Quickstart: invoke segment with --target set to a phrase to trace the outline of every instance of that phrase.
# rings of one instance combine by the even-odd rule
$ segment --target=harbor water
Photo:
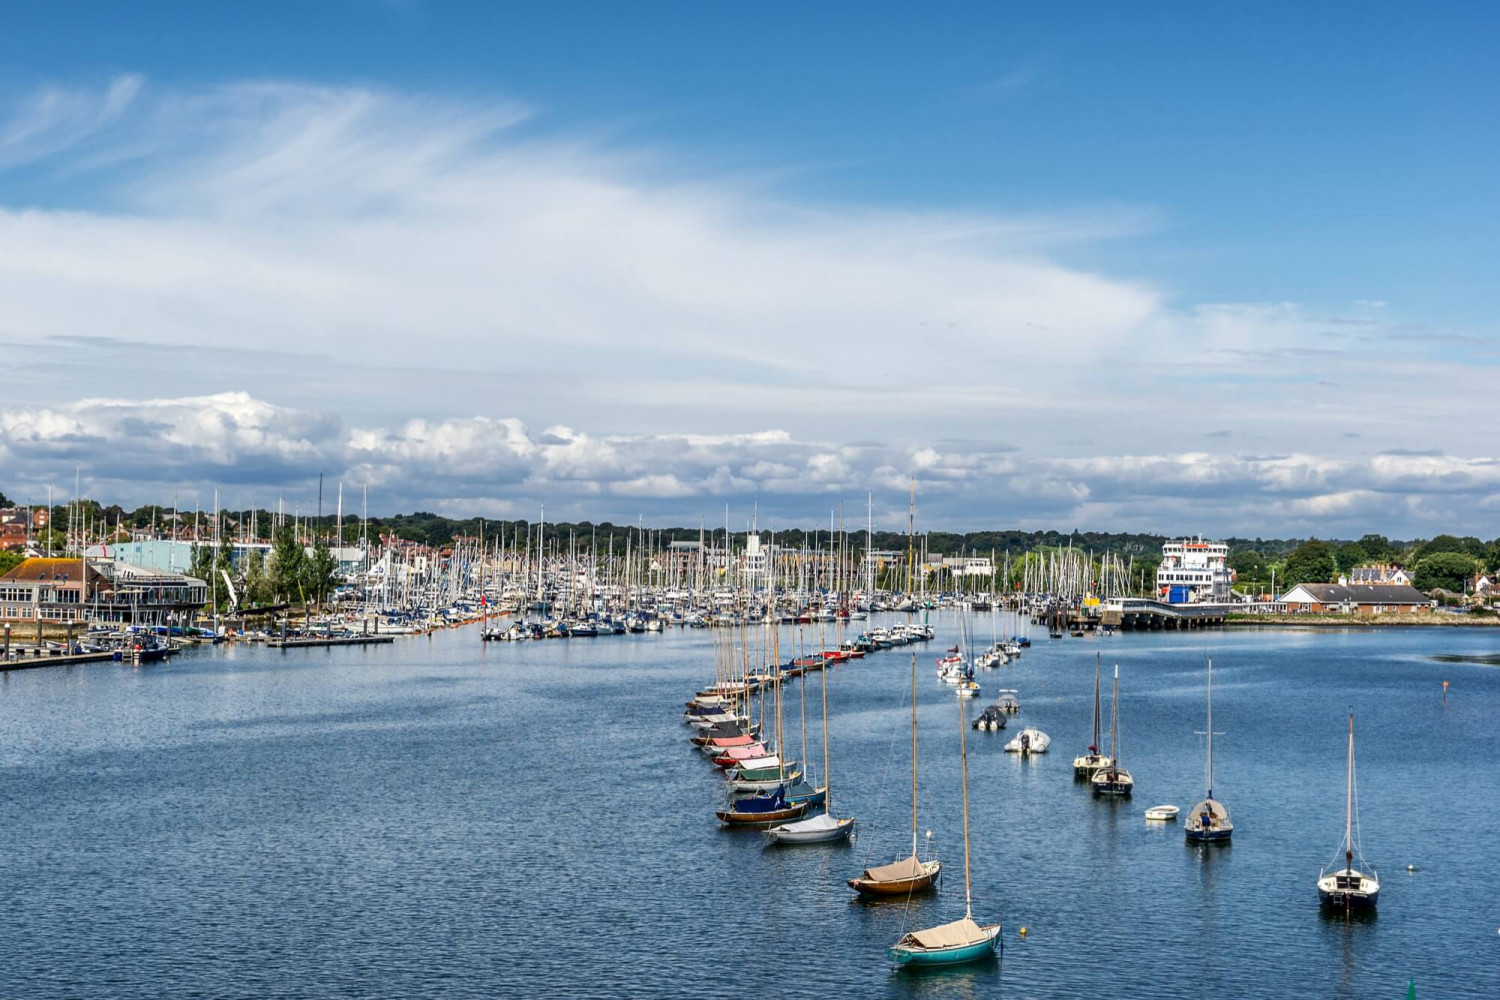
[[[935,658],[958,638],[959,616],[935,612],[936,641],[874,654],[827,671],[834,812],[859,818],[852,844],[768,848],[760,834],[719,829],[724,779],[686,740],[682,702],[712,678],[714,632],[699,630],[556,641],[481,644],[474,627],[350,649],[201,648],[150,666],[98,664],[0,673],[0,864],[7,905],[0,909],[0,996],[33,998],[798,996],[985,997],[1402,997],[1411,978],[1420,997],[1500,997],[1500,886],[1493,835],[1500,824],[1493,771],[1500,706],[1499,632],[1483,629],[1197,631],[1048,640],[1042,632],[1017,663],[978,674],[983,694],[961,706],[970,720],[1003,688],[1017,689],[1023,710],[999,734],[968,730],[975,918],[1004,921],[1003,951],[994,961],[938,972],[893,971],[884,950],[906,931],[963,916],[958,699],[935,676]],[[922,843],[945,861],[940,892],[908,902],[856,902],[844,880],[910,852],[910,663],[917,655]],[[1344,826],[1346,719],[1355,712],[1360,837],[1383,885],[1376,913],[1352,918],[1320,909],[1313,882],[1338,853]],[[1136,779],[1133,799],[1101,802],[1072,777],[1071,761],[1090,741],[1095,652],[1103,654],[1106,731],[1111,668],[1120,665],[1120,758]],[[1214,662],[1215,790],[1236,823],[1232,844],[1188,845],[1179,823],[1148,825],[1143,810],[1166,802],[1187,808],[1203,796],[1205,657]],[[806,678],[807,758],[821,771],[820,675]],[[786,754],[802,759],[800,682],[788,682],[783,714]],[[1000,747],[1027,724],[1051,735],[1051,752],[1026,760]],[[992,618],[976,614],[970,626],[987,644]],[[784,625],[780,651],[788,659],[797,633]],[[834,637],[801,627],[812,649]]]

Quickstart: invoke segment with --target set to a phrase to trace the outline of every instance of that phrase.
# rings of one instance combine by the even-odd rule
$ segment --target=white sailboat
[[[1346,828],[1343,843],[1345,864],[1342,869],[1321,870],[1317,885],[1320,900],[1325,903],[1352,908],[1356,906],[1375,906],[1380,888],[1377,874],[1372,867],[1367,874],[1353,868],[1354,853],[1359,848],[1354,833],[1355,802],[1354,789],[1354,739],[1353,716],[1352,711],[1349,716],[1346,803]],[[1360,861],[1368,867],[1360,850]]]
[[[1207,672],[1208,707],[1207,712],[1205,781],[1206,785],[1205,799],[1194,805],[1189,812],[1184,828],[1187,839],[1204,842],[1229,841],[1234,828],[1227,808],[1213,797],[1213,736],[1218,735],[1213,731],[1212,710],[1212,661],[1209,657]]]
[[[1091,778],[1092,791],[1096,796],[1119,797],[1129,797],[1133,790],[1133,777],[1128,771],[1119,766],[1118,745],[1118,681],[1119,667],[1115,664],[1112,708],[1110,764],[1097,770]]]
[[[854,829],[855,817],[839,818],[835,817],[831,808],[831,777],[829,767],[829,741],[827,703],[827,669],[820,672],[822,679],[824,812],[816,816],[773,827],[765,832],[771,843],[790,844],[824,843],[846,840]]]

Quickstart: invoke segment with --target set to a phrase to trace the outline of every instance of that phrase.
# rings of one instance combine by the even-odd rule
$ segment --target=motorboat
[[[998,731],[1004,729],[1007,723],[1006,713],[993,704],[985,707],[971,725],[973,729],[988,731]]]
[[[1045,753],[1050,745],[1050,737],[1040,730],[1032,727],[1026,727],[1003,747],[1006,752],[1020,753],[1024,756],[1035,754]]]

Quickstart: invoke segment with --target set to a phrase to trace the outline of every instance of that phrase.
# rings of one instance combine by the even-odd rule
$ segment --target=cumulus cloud
[[[237,392],[208,396],[142,400],[90,399],[59,407],[0,410],[0,467],[9,471],[6,493],[33,497],[52,483],[63,496],[80,464],[89,494],[126,503],[207,497],[218,486],[228,506],[269,505],[282,496],[309,505],[318,475],[368,489],[376,510],[438,509],[448,513],[530,517],[545,502],[553,516],[688,523],[704,515],[716,524],[725,503],[743,517],[757,506],[767,523],[819,524],[839,505],[856,521],[872,492],[882,525],[901,525],[912,481],[927,527],[1065,526],[1252,534],[1471,531],[1485,534],[1484,516],[1500,492],[1500,459],[1429,453],[1336,458],[1305,452],[1275,455],[1157,454],[1038,457],[998,449],[985,454],[863,441],[853,447],[775,429],[735,435],[620,435],[560,426],[532,429],[519,419],[482,417],[398,423],[389,427],[352,427],[333,416],[281,407]]]

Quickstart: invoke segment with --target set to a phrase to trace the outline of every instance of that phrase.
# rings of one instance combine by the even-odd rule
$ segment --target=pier
[[[275,638],[266,640],[265,646],[278,649],[367,645],[380,644],[391,644],[395,638],[390,635],[362,635],[360,636],[321,638]]]
[[[1201,603],[1173,604],[1146,598],[1116,598],[1105,602],[1101,608],[1100,623],[1126,630],[1186,629],[1224,626],[1227,614],[1237,609],[1243,610],[1243,605]]]

